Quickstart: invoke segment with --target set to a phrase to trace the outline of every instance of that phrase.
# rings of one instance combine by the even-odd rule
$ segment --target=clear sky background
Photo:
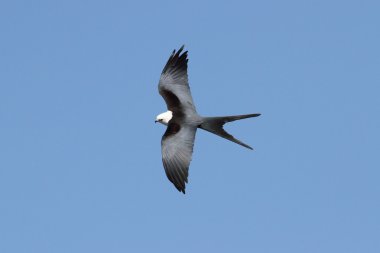
[[[0,1],[0,252],[50,253],[109,252],[228,252],[293,253],[380,252],[380,118],[380,1],[372,1],[177,1],[15,1]],[[161,163],[160,142],[165,126],[154,124],[155,116],[167,109],[157,90],[159,75],[171,52],[183,44],[189,52],[189,79],[197,109],[203,115],[228,115],[260,112],[263,116],[229,124],[227,130],[255,148],[254,152],[206,132],[198,131],[186,195],[179,193],[167,179]]]

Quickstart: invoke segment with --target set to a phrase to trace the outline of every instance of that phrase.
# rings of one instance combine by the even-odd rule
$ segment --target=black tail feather
[[[205,117],[203,118],[203,122],[200,126],[201,129],[208,131],[226,139],[236,143],[240,145],[249,149],[253,150],[253,148],[237,139],[228,133],[223,129],[223,125],[229,122],[235,121],[238,120],[243,119],[260,116],[262,114],[247,114],[245,115],[226,116],[218,117]]]

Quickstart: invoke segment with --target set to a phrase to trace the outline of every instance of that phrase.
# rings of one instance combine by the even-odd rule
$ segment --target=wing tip
[[[182,52],[185,46],[185,44],[183,44],[178,51],[178,53]]]
[[[183,193],[184,195],[185,193],[185,189],[186,187],[184,182],[183,185],[179,185],[174,183],[175,182],[172,182],[175,187],[178,191]]]
[[[174,49],[166,64],[162,72],[162,74],[167,73],[165,72],[170,72],[178,70],[186,70],[187,68],[188,58],[188,51],[181,52],[184,50],[185,45],[183,44],[177,51],[175,50]]]
[[[184,178],[180,177],[177,176],[179,175],[174,173],[176,172],[169,170],[171,169],[167,169],[167,165],[168,166],[165,160],[163,158],[163,163],[165,170],[166,175],[169,180],[178,191],[183,193],[184,195],[185,193],[186,183],[188,183],[188,175],[187,172]]]

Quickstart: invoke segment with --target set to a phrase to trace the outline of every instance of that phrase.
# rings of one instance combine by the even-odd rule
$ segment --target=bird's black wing
[[[197,128],[192,126],[182,126],[178,124],[174,121],[170,121],[167,129],[165,133],[162,138],[161,144],[162,148],[162,159],[166,174],[168,178],[174,185],[178,191],[185,193],[185,185],[188,181],[188,172],[190,163],[192,156],[195,137],[196,132]]]
[[[172,54],[168,60],[164,68],[160,77],[158,88],[160,94],[164,99],[167,105],[168,110],[172,111],[175,117],[179,114],[192,114],[196,113],[196,111],[193,100],[192,98],[188,81],[187,66],[188,59],[187,58],[187,51],[182,53],[184,46],[182,46],[176,53],[175,49]]]

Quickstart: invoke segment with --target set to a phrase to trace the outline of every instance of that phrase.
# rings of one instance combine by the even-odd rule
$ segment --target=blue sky
[[[0,2],[0,252],[63,252],[261,252],[265,253],[360,252],[380,252],[380,187],[379,183],[380,127],[380,30],[379,1],[369,1],[210,1],[16,1]],[[154,123],[155,116],[167,109],[157,90],[159,75],[171,51],[183,44],[189,52],[189,79],[197,109],[203,115],[227,115],[261,112],[262,117],[231,123],[225,128],[240,139],[254,147],[252,151],[205,132],[198,131],[186,195],[180,194],[166,178],[161,162],[160,141],[165,127]]]

